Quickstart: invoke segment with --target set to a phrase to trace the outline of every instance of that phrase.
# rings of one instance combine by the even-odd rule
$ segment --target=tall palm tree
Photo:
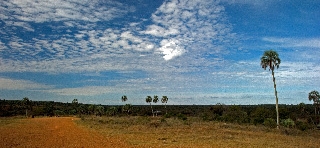
[[[159,99],[157,95],[154,95],[153,102],[156,103],[160,100]],[[160,111],[158,111],[153,112],[156,114],[156,117],[159,112]]]
[[[147,96],[146,101],[146,103],[150,103],[151,108],[153,116],[154,118],[154,114],[153,109],[151,104],[152,100],[152,97],[151,96]]]
[[[274,72],[275,68],[279,68],[281,61],[277,52],[272,50],[266,50],[261,58],[261,65],[264,69],[265,71],[267,67],[272,71],[272,75],[273,79],[274,87],[276,101],[276,105],[277,121],[277,127],[279,130],[279,119],[278,102],[278,98],[277,94],[276,85],[274,74]]]
[[[165,103],[165,107],[166,113],[167,115],[167,110],[166,106],[168,99],[168,97],[167,96],[163,96],[161,100],[162,103]]]
[[[315,91],[312,91],[310,92],[308,97],[309,101],[313,101],[314,102],[315,110],[315,116],[317,113],[317,108],[319,107],[320,103],[320,96],[319,92],[314,90]]]
[[[125,95],[124,94],[121,98],[122,102],[128,101],[127,100],[127,96]]]

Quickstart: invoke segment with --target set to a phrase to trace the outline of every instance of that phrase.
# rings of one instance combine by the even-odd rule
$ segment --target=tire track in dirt
[[[54,148],[60,147],[58,148],[85,148],[92,147],[96,148],[103,147],[129,147],[121,139],[117,139],[113,137],[104,137],[98,133],[88,129],[76,125],[73,120],[79,120],[78,118],[66,117],[54,117],[50,118],[40,118],[24,119],[20,120],[16,123],[5,125],[0,128],[0,148],[23,147],[30,147],[35,148],[39,147]]]

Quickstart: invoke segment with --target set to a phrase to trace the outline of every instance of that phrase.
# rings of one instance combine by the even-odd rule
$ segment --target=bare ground
[[[87,128],[76,125],[73,120],[78,120],[80,119],[69,117],[53,117],[51,118],[39,118],[21,119],[9,124],[2,125],[0,128],[0,148],[25,147],[30,147],[34,148],[39,147],[44,147],[48,148],[53,147],[63,147],[67,148],[69,147],[76,148],[85,147],[83,148],[92,147],[127,147],[124,142],[120,141],[122,140],[111,137],[105,137],[98,133],[94,132]]]

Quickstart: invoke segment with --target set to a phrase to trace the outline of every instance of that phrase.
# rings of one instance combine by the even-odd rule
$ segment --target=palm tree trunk
[[[272,69],[272,73],[274,85],[275,94],[276,100],[276,107],[277,121],[277,129],[279,129],[279,117],[278,102],[278,98],[277,94],[276,85],[274,74],[274,72]]]
[[[165,105],[166,115],[167,113],[166,103]]]
[[[154,118],[154,113],[151,103],[150,104],[153,116]]]

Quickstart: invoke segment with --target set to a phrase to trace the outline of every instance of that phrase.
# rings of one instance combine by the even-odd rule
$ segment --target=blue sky
[[[71,102],[75,97],[82,103],[105,104],[122,104],[121,95],[127,95],[128,99],[127,103],[136,104],[146,104],[145,99],[147,95],[169,96],[168,104],[214,104],[218,103],[231,104],[274,104],[275,100],[271,72],[260,67],[260,58],[265,50],[273,49],[278,52],[282,61],[280,68],[275,71],[279,99],[279,103],[284,104],[313,103],[308,101],[308,93],[313,90],[320,90],[320,1],[310,0],[266,0],[262,1],[254,0],[222,0],[218,1],[188,0],[151,1],[147,0],[95,0],[91,1],[65,0],[1,0],[0,8],[0,99],[20,99],[27,97],[32,100],[49,100],[65,102]]]

